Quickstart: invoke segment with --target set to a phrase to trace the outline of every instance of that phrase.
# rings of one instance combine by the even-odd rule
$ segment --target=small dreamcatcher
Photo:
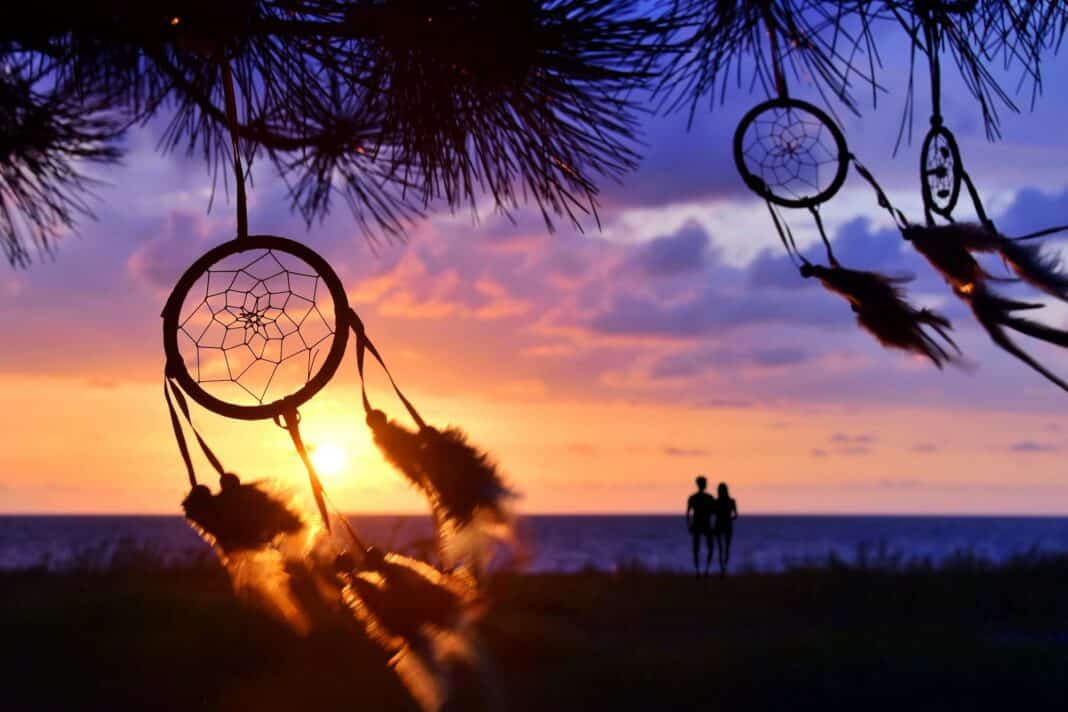
[[[200,534],[213,545],[240,593],[246,593],[301,631],[310,626],[306,600],[294,592],[294,576],[311,577],[318,585],[303,588],[330,593],[393,655],[394,668],[428,710],[442,705],[448,681],[446,658],[464,647],[469,664],[474,654],[469,623],[484,607],[476,591],[477,575],[497,542],[512,542],[512,519],[506,504],[512,495],[492,460],[455,427],[441,430],[428,425],[396,384],[381,355],[348,302],[344,286],[326,260],[305,245],[283,237],[249,234],[232,83],[226,65],[222,66],[237,183],[238,237],[213,249],[194,262],[179,279],[162,312],[166,364],[164,390],[178,447],[186,467],[191,489],[182,505],[187,517]],[[364,383],[361,392],[366,420],[383,455],[428,498],[438,538],[440,557],[451,571],[438,571],[426,563],[368,546],[347,520],[333,508],[302,439],[300,408],[324,388],[342,363],[351,336],[355,343],[357,369],[363,383],[366,353],[381,365],[398,397],[417,427],[411,431],[371,406]],[[188,399],[217,415],[240,420],[270,420],[287,431],[307,473],[322,527],[313,526],[291,503],[262,483],[245,483],[226,469],[194,425]],[[198,481],[185,434],[189,429],[220,480],[217,494]],[[433,600],[447,600],[447,614],[399,604],[412,597]]]
[[[874,188],[880,204],[891,209],[882,188],[849,150],[843,134],[831,117],[814,105],[789,96],[779,62],[775,32],[769,22],[773,64],[779,96],[755,106],[741,119],[734,136],[734,155],[737,168],[747,186],[766,201],[773,223],[786,250],[804,278],[816,277],[830,291],[848,300],[859,324],[885,346],[920,354],[940,367],[960,354],[949,335],[950,323],[940,314],[913,306],[905,300],[900,284],[905,281],[877,273],[848,269],[837,261],[820,214],[820,207],[835,196],[847,180],[850,164]],[[813,265],[799,251],[790,228],[778,208],[808,209],[827,251],[828,265]],[[895,219],[904,219],[892,209]]]
[[[1026,363],[1061,388],[1068,390],[1068,384],[1051,373],[1012,342],[1004,331],[1005,327],[1056,345],[1064,346],[1068,339],[1067,333],[1015,315],[1017,311],[1041,308],[1041,304],[1018,302],[1001,296],[991,289],[991,283],[1022,281],[1061,300],[1068,301],[1068,273],[1061,269],[1060,260],[1029,241],[1065,230],[1066,226],[1045,229],[1020,237],[1010,238],[999,232],[985,210],[977,188],[965,168],[960,149],[951,130],[945,126],[941,112],[941,54],[946,30],[961,14],[975,11],[975,2],[932,2],[915,9],[915,37],[923,36],[925,53],[929,62],[932,109],[930,125],[920,150],[920,182],[926,225],[900,224],[903,235],[945,279],[957,295],[969,305],[975,316],[997,345]],[[997,277],[986,271],[973,256],[978,253],[996,253],[1016,277]],[[963,189],[966,189],[978,222],[957,222],[953,215]]]

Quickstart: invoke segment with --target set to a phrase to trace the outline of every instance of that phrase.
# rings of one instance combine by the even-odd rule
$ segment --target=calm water
[[[967,551],[995,561],[1034,550],[1068,553],[1068,518],[804,516],[747,516],[736,523],[732,568],[774,572],[804,561],[824,562],[831,553],[853,562],[863,550],[873,557],[880,550],[907,558],[922,557],[937,562],[956,552]],[[533,516],[522,519],[520,529],[528,550],[527,571],[575,571],[589,566],[609,570],[637,562],[649,568],[687,570],[690,566],[690,542],[681,516]],[[108,561],[116,547],[132,542],[158,552],[163,559],[176,562],[203,555],[207,548],[180,517],[106,516],[0,516],[0,570],[44,565],[57,569],[77,563]],[[420,517],[358,516],[351,519],[367,539],[382,546],[404,550],[430,534],[429,520]]]

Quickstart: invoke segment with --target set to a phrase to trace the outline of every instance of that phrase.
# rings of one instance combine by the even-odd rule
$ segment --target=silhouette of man
[[[698,491],[688,498],[686,513],[686,517],[688,529],[692,536],[694,568],[696,577],[700,577],[699,555],[701,537],[705,538],[707,550],[704,575],[708,576],[714,554],[714,530],[712,519],[715,509],[716,501],[714,497],[706,492],[707,480],[705,476],[700,476],[695,479]]]

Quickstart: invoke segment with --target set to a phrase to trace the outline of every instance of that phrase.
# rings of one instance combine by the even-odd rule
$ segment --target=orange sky
[[[748,512],[993,512],[1064,513],[1065,487],[1057,452],[1014,452],[1008,447],[1015,436],[1003,427],[1009,417],[1018,432],[1050,434],[1055,423],[1047,417],[987,413],[964,419],[947,410],[809,408],[784,410],[676,407],[558,399],[537,396],[518,399],[422,398],[426,415],[459,422],[498,456],[513,483],[523,492],[520,509],[527,512],[678,511],[696,472],[728,480]],[[3,456],[3,509],[9,512],[174,512],[186,485],[157,383],[91,383],[84,378],[6,376],[0,380],[6,403],[0,426],[9,435]],[[304,436],[311,445],[329,443],[344,449],[350,458],[342,471],[324,478],[338,505],[352,511],[417,512],[423,505],[374,450],[360,416],[354,381],[346,377],[303,410]],[[227,466],[240,472],[276,476],[297,491],[304,490],[303,472],[285,433],[269,422],[235,423],[201,412],[197,420]],[[211,471],[201,462],[203,477]]]

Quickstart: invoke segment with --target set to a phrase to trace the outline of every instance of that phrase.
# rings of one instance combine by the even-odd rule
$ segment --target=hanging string
[[[940,97],[941,89],[940,54],[940,35],[939,30],[930,11],[928,11],[923,20],[924,30],[928,54],[930,78],[932,115],[930,121],[932,126],[938,126],[942,124]]]
[[[296,410],[291,410],[279,416],[275,416],[274,421],[278,426],[287,430],[300,457],[308,473],[314,498],[318,508],[325,528],[329,532],[331,527],[322,483],[311,460],[299,431],[300,416]]]
[[[968,191],[980,223],[984,226],[992,230],[994,229],[993,221],[988,216],[983,205],[977,189],[974,184],[969,175],[962,167],[958,166],[963,181]]]
[[[817,205],[811,205],[809,209],[817,226],[822,242],[824,243],[830,265],[834,267],[840,266],[833,252],[831,244],[825,230],[823,222]]]
[[[186,468],[189,481],[191,487],[196,487],[198,483],[196,478],[195,471],[184,434],[169,392],[169,385],[165,378],[164,385],[164,392],[169,411],[170,419],[177,443],[184,463]]]
[[[362,399],[366,413],[370,413],[372,409],[366,391],[366,381],[364,371],[365,352],[369,352],[378,362],[387,376],[395,392],[420,430],[426,428],[426,423],[412,404],[399,388],[378,350],[367,335],[363,323],[354,310],[350,310],[349,315],[351,327],[356,337],[356,351],[357,367],[361,382]]]
[[[244,238],[248,236],[247,202],[245,186],[245,174],[241,165],[236,100],[233,76],[229,61],[223,61],[222,66],[223,80],[225,99],[225,110],[231,138],[231,147],[236,185],[237,223],[237,232],[238,238]]]
[[[317,473],[311,461],[299,431],[300,414],[295,410],[274,419],[275,423],[289,432],[300,457],[308,472],[312,485],[313,494],[326,530],[330,533],[331,529],[329,517],[329,511],[333,511],[335,518],[340,521],[355,546],[362,552],[366,550],[366,546],[344,515],[331,500]]]
[[[778,40],[774,22],[770,9],[770,4],[765,4],[764,11],[764,19],[765,25],[769,38],[773,73],[778,97],[782,99],[788,99],[789,95],[786,80],[781,65]]]
[[[873,189],[877,196],[878,204],[889,212],[899,229],[903,230],[909,226],[908,218],[897,208],[892,205],[888,197],[883,189],[870,172],[857,159],[852,153],[847,157],[853,164],[858,173]]]
[[[797,268],[806,261],[798,249],[792,233],[787,223],[778,214],[774,206],[770,201],[765,201],[780,239],[790,258]]]
[[[178,405],[197,441],[205,457],[212,466],[221,477],[226,472],[220,461],[204,440],[195,426],[192,422],[188,404],[180,390],[169,378],[165,378],[164,391],[176,439],[185,464],[191,485],[197,485],[194,469],[184,434],[174,407],[174,402]]]

